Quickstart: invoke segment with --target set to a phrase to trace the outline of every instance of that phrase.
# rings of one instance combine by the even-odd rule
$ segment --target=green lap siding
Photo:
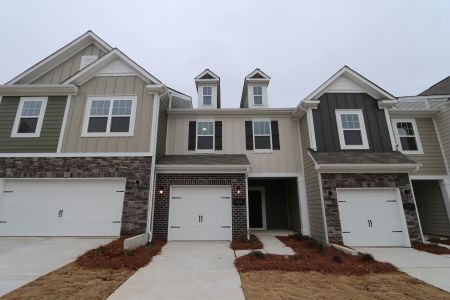
[[[11,134],[20,100],[20,97],[2,97],[0,105],[0,153],[31,153],[56,152],[60,134],[66,103],[67,96],[53,96],[48,98],[47,106],[44,116],[40,137],[32,138],[11,138]]]

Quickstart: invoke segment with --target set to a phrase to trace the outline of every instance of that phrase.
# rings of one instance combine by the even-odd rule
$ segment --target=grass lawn
[[[2,299],[105,299],[111,294],[138,269],[148,264],[155,255],[159,254],[164,243],[158,240],[155,241],[150,244],[131,251],[123,251],[123,239],[119,239],[108,244],[88,251],[77,259],[76,261],[43,276],[5,295]]]

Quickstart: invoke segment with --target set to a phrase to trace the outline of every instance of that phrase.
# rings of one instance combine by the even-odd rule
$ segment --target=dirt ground
[[[71,263],[36,280],[4,296],[2,299],[105,299],[113,292],[127,279],[136,271],[125,269],[116,270],[112,269],[86,269],[79,266],[75,263]]]
[[[346,299],[450,299],[450,294],[399,272],[379,274],[374,274],[358,276],[351,276],[327,274],[315,272],[294,272],[272,271],[249,271],[251,272],[241,273],[242,283],[246,300],[304,299],[331,299],[335,300]]]

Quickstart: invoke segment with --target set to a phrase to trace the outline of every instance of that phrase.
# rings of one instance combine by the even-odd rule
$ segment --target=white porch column
[[[298,176],[297,178],[297,182],[299,206],[299,211],[301,219],[301,233],[304,235],[310,235],[310,230],[309,213],[307,201],[307,197],[305,180],[303,176]]]
[[[439,182],[440,188],[441,186],[441,191],[443,196],[444,202],[449,220],[450,222],[450,178],[447,178],[440,181]]]

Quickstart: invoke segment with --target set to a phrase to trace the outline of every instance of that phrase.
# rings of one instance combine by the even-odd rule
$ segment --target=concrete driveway
[[[164,246],[161,254],[154,257],[152,262],[147,266],[140,269],[117,290],[109,299],[160,299],[212,299],[216,300],[223,299],[244,299],[240,277],[233,264],[235,258],[234,253],[229,247],[229,242],[169,242]]]
[[[109,243],[112,239],[82,238],[36,238],[30,237],[18,238],[0,237],[0,296],[18,288],[74,260],[80,255],[89,250],[103,244]]]
[[[416,250],[412,248],[357,248],[358,251],[372,254],[377,260],[391,263],[402,271],[409,275],[446,291],[450,292],[450,256],[438,255]]]

